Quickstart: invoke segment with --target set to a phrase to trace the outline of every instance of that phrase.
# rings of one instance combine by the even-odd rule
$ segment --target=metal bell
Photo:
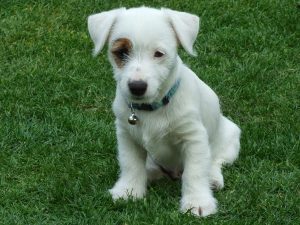
[[[139,119],[138,118],[135,114],[135,111],[133,107],[133,104],[132,103],[130,104],[131,114],[128,119],[129,124],[134,125],[136,125]]]
[[[136,125],[138,121],[138,118],[135,114],[131,114],[128,119],[129,124],[134,125]]]

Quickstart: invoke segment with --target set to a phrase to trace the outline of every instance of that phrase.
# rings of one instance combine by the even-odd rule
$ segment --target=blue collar
[[[162,107],[163,106],[167,105],[170,101],[170,100],[174,95],[178,89],[179,85],[180,85],[181,79],[178,79],[168,92],[160,102],[153,102],[152,104],[142,103],[141,104],[137,103],[132,103],[127,106],[130,108],[132,108],[137,110],[150,111],[154,111]]]

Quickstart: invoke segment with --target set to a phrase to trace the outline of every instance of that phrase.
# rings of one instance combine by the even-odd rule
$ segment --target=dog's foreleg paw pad
[[[213,197],[212,199],[204,201],[199,199],[197,200],[193,199],[190,201],[183,201],[181,205],[181,212],[186,213],[190,213],[195,216],[205,217],[215,213],[217,212],[217,204],[215,199]]]
[[[200,206],[198,209],[198,212],[199,216],[202,216],[202,210]]]

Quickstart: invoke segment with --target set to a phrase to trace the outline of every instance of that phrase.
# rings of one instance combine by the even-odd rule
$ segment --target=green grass
[[[88,35],[86,21],[87,15],[121,6],[131,7],[141,5],[138,0],[118,1],[32,1],[2,0],[0,4],[0,192],[0,224],[167,224],[299,224],[300,206],[300,145],[300,117],[299,112],[300,90],[300,11],[295,1],[268,0],[254,1],[249,0],[187,1],[174,0],[170,1],[143,1],[145,5],[157,7],[162,6],[198,14],[202,18],[201,31],[195,46],[199,55],[196,59],[180,51],[183,60],[207,83],[220,95],[224,114],[239,124],[242,129],[241,152],[239,159],[234,165],[224,170],[226,188],[215,194],[219,202],[219,213],[211,217],[202,219],[178,213],[180,194],[180,182],[164,180],[150,187],[146,198],[140,201],[126,203],[122,201],[113,203],[107,191],[117,178],[116,143],[114,120],[111,109],[115,86],[110,66],[105,53],[94,59],[91,55],[93,45]]]

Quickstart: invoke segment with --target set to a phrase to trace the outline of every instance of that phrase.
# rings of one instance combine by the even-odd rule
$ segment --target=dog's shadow
[[[165,177],[158,180],[153,181],[147,185],[148,191],[147,195],[151,195],[150,196],[154,195],[162,199],[162,200],[167,199],[171,197],[178,198],[176,197],[180,196],[181,190],[181,179],[173,180],[167,177]]]

